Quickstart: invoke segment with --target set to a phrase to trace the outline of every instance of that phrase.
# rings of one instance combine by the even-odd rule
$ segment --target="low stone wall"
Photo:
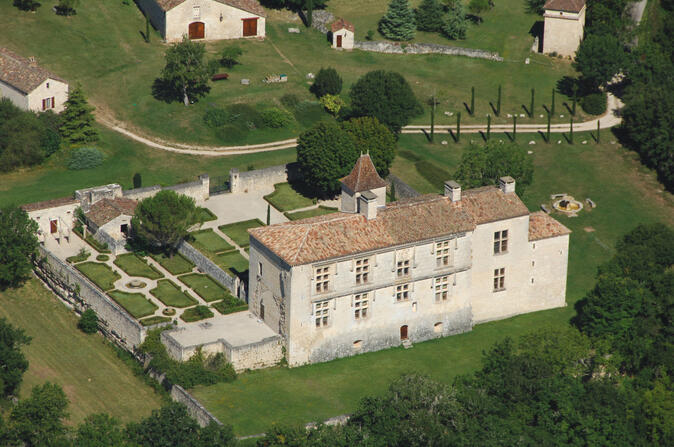
[[[396,176],[392,174],[390,174],[387,179],[391,185],[395,184],[395,190],[396,200],[399,199],[412,198],[421,195],[414,189],[402,180]],[[390,185],[389,187],[389,193],[390,191]]]
[[[287,182],[300,178],[299,165],[296,163],[291,163],[284,165],[279,165],[257,170],[240,172],[236,169],[230,170],[230,188],[232,193],[245,192],[267,188],[271,188],[274,184]]]
[[[185,405],[189,413],[198,423],[201,427],[205,427],[211,423],[215,423],[219,425],[223,425],[215,416],[206,409],[203,405],[184,389],[178,385],[172,385],[170,394],[173,400],[181,403]]]
[[[88,308],[94,309],[99,319],[99,326],[104,335],[117,344],[131,351],[144,340],[147,331],[140,324],[123,309],[73,267],[62,261],[44,247],[39,246],[39,259],[33,268],[36,274],[51,290],[65,301],[73,306],[76,311],[80,313]]]
[[[365,51],[393,54],[439,54],[463,56],[474,58],[478,58],[502,62],[503,58],[497,53],[476,49],[472,49],[435,44],[419,43],[403,44],[384,41],[356,41],[354,44],[354,49],[359,49]]]
[[[203,202],[209,198],[209,192],[210,180],[208,174],[204,174],[199,176],[197,181],[174,185],[166,187],[162,187],[157,185],[153,186],[123,191],[123,197],[138,200],[153,196],[161,190],[171,190],[184,195],[194,198],[196,202]]]
[[[258,342],[243,346],[233,347],[224,341],[226,358],[230,362],[237,372],[249,369],[257,369],[269,367],[276,365],[284,358],[281,336],[276,336],[267,338]]]
[[[183,240],[178,247],[178,252],[191,261],[203,272],[211,276],[212,278],[225,287],[236,297],[247,302],[247,294],[245,288],[241,283],[239,278],[233,277],[228,274],[199,251]]]

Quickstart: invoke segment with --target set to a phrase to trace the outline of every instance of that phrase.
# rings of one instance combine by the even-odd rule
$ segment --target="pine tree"
[[[416,23],[418,31],[436,32],[440,32],[444,23],[442,19],[444,13],[442,5],[440,4],[438,0],[423,0],[419,7],[415,11]]]
[[[442,29],[443,34],[448,38],[453,40],[464,39],[466,38],[467,24],[464,7],[462,1],[455,1],[450,7],[443,19],[444,23]]]
[[[415,37],[416,27],[414,13],[409,4],[408,0],[392,0],[388,8],[387,12],[382,18],[379,23],[379,31],[386,37],[392,40],[403,41],[410,40]]]
[[[98,134],[94,126],[94,117],[92,113],[95,108],[89,105],[80,86],[76,86],[69,94],[68,99],[65,104],[65,109],[62,114],[63,122],[59,130],[63,138],[70,144],[76,144],[94,142],[98,140]]]

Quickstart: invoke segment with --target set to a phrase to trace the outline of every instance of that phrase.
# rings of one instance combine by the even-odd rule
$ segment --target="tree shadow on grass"
[[[156,78],[152,85],[152,96],[156,99],[163,102],[168,103],[174,102],[183,100],[180,93],[175,90],[168,82],[161,78]]]

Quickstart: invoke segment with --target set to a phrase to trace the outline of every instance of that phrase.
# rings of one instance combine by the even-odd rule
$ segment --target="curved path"
[[[171,142],[167,142],[142,136],[126,129],[114,122],[102,117],[97,117],[99,122],[112,130],[138,142],[157,149],[189,155],[214,156],[224,156],[263,152],[294,148],[298,142],[296,138],[260,144],[233,146],[209,146],[193,145]],[[607,112],[593,120],[573,124],[574,131],[591,131],[596,129],[598,120],[602,129],[613,127],[622,121],[617,112],[623,103],[609,92]],[[519,124],[517,128],[518,133],[534,133],[547,131],[547,124]],[[402,133],[409,134],[430,132],[430,126],[422,125],[411,125],[403,128]],[[461,133],[477,133],[486,131],[486,125],[465,125],[461,127]],[[569,132],[570,124],[552,124],[550,130],[555,133]],[[507,131],[512,129],[512,124],[495,124],[491,126],[491,131]],[[436,125],[435,130],[441,132],[447,132],[456,127],[452,125]]]

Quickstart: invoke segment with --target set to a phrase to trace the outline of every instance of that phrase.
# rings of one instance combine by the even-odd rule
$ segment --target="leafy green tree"
[[[234,435],[232,426],[228,425],[219,425],[213,422],[208,425],[200,429],[198,440],[194,447],[232,447],[238,445],[235,435]]]
[[[182,100],[185,106],[189,106],[190,102],[206,95],[210,90],[208,82],[214,72],[213,67],[205,62],[205,45],[191,40],[185,35],[182,41],[173,45],[165,52],[166,64],[159,79],[161,85],[165,92],[166,96]]]
[[[95,119],[92,113],[95,108],[89,105],[80,86],[78,86],[69,92],[68,99],[65,104],[65,109],[62,113],[63,122],[60,128],[60,132],[63,138],[70,144],[80,144],[98,141],[98,134],[94,126]]]
[[[30,343],[31,337],[27,336],[22,329],[13,326],[4,318],[0,318],[0,396],[3,397],[14,393],[18,388],[22,380],[22,377],[28,367],[28,362],[21,351],[21,347]]]
[[[581,84],[584,88],[584,93],[589,93],[597,90],[600,86],[604,86],[617,74],[627,67],[628,62],[627,54],[623,45],[615,35],[611,34],[603,35],[589,35],[582,41],[576,53],[576,57],[573,65],[581,74],[580,80]]]
[[[28,278],[32,269],[32,259],[37,254],[38,242],[36,234],[38,227],[37,223],[31,219],[25,211],[17,207],[8,206],[0,209],[0,290],[10,287],[16,287]]]
[[[319,99],[319,103],[330,113],[334,116],[339,116],[340,111],[341,111],[345,104],[341,97],[337,95],[326,94]]]
[[[164,249],[171,253],[175,251],[178,245],[188,234],[188,229],[196,221],[197,211],[194,199],[170,190],[164,190],[151,197],[147,198],[138,203],[134,216],[131,222],[133,237],[147,247]]]
[[[375,117],[395,133],[399,133],[402,128],[407,125],[410,119],[423,113],[423,109],[406,80],[399,73],[388,71],[379,70],[369,72],[360,78],[351,88],[350,92],[352,116],[358,117],[363,116]]]
[[[391,0],[386,13],[379,21],[379,32],[389,39],[399,41],[405,41],[413,39],[416,33],[415,15],[409,4],[409,0]]]
[[[237,46],[229,46],[224,48],[221,54],[220,63],[223,66],[231,69],[236,65],[240,64],[239,57],[243,54],[243,50]]]
[[[76,14],[76,8],[79,4],[79,0],[58,0],[58,3],[56,7],[56,12],[58,15],[69,16]]]
[[[36,386],[32,389],[30,397],[19,402],[12,411],[9,418],[12,434],[27,447],[38,447],[56,445],[62,442],[67,431],[65,421],[68,415],[67,411],[68,399],[59,385],[47,382],[42,385]]]
[[[489,185],[494,185],[498,183],[500,177],[509,175],[515,179],[517,193],[521,196],[533,180],[533,161],[525,149],[514,143],[503,143],[492,140],[483,145],[472,144],[464,151],[459,166],[455,175],[457,180],[466,189]]]
[[[467,30],[467,21],[463,4],[461,1],[454,1],[451,5],[443,18],[442,34],[446,37],[453,40],[465,39]]]
[[[89,308],[82,313],[78,322],[78,328],[87,334],[92,334],[97,332],[98,328],[98,318],[95,311],[93,309]]]
[[[418,8],[415,10],[416,26],[419,31],[434,32],[440,32],[443,24],[442,17],[444,13],[443,7],[438,0],[422,0],[422,1]]]
[[[343,129],[355,139],[356,148],[362,153],[368,153],[380,176],[387,177],[396,152],[396,140],[395,136],[386,126],[382,124],[375,117],[362,117],[360,118],[353,118],[347,121],[342,124]]]
[[[33,113],[27,112],[21,112],[8,120],[0,123],[0,171],[10,171],[23,166],[31,166],[41,163],[44,159],[46,155],[44,145],[49,143],[45,141],[46,130],[44,126]]]
[[[317,195],[326,196],[331,196],[339,192],[340,188],[339,178],[348,175],[359,155],[353,137],[347,133],[335,121],[322,121],[300,135],[298,139],[297,150],[297,158],[304,180],[308,187],[313,188]]]
[[[14,0],[13,5],[19,9],[25,11],[36,11],[39,6],[41,6],[42,5],[38,2],[34,0]]]
[[[318,99],[328,94],[333,95],[339,95],[342,89],[342,79],[334,68],[330,67],[328,68],[321,68],[318,72],[314,81],[314,82],[310,88],[310,91],[315,94]]]
[[[78,427],[75,438],[73,440],[73,447],[121,447],[126,445],[125,438],[125,434],[122,426],[118,420],[106,414],[95,414],[87,417]]]
[[[286,6],[290,9],[298,11],[306,11],[306,25],[311,28],[313,17],[313,10],[325,8],[329,0],[285,0]]]

